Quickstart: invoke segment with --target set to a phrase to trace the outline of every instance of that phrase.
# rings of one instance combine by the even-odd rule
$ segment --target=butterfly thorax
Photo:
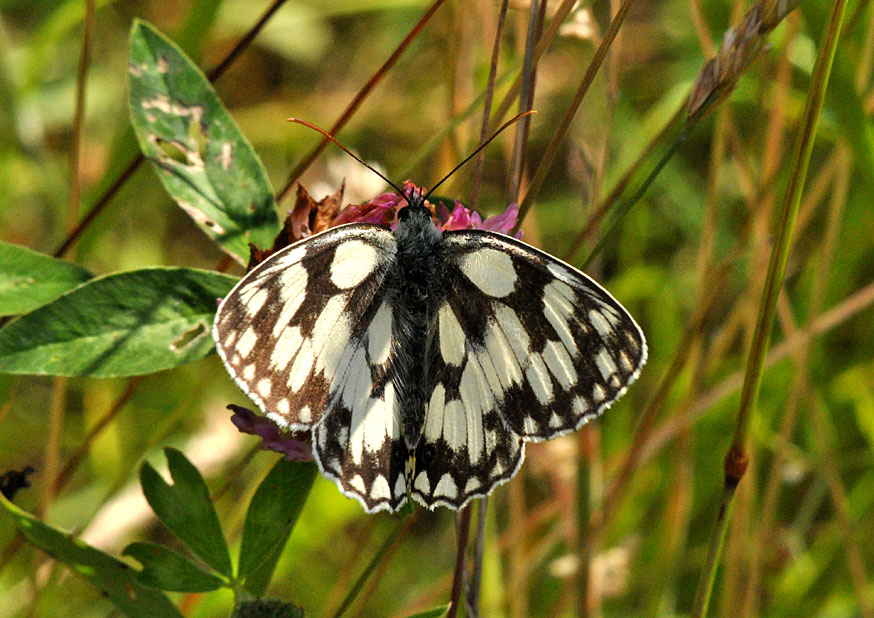
[[[396,260],[388,275],[388,288],[393,292],[393,381],[400,405],[400,413],[405,441],[410,449],[416,446],[422,431],[428,394],[426,377],[429,373],[429,365],[426,353],[428,339],[433,336],[434,318],[444,287],[439,258],[442,235],[432,222],[430,211],[422,205],[415,203],[401,210],[395,234],[397,241]]]

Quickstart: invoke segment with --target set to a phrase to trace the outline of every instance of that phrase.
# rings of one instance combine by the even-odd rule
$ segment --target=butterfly
[[[312,431],[313,454],[321,473],[370,512],[399,510],[410,497],[428,508],[442,505],[456,510],[511,479],[523,462],[525,443],[548,440],[575,430],[615,402],[638,376],[648,354],[644,334],[629,313],[604,289],[579,270],[515,238],[483,230],[439,231],[422,194],[412,193],[398,213],[397,228],[361,223],[342,225],[311,236],[272,255],[247,274],[220,303],[212,330],[217,350],[232,378],[269,418],[288,431]]]

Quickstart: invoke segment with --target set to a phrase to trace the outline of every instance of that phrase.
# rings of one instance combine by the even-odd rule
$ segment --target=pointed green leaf
[[[149,504],[163,524],[193,552],[207,564],[221,574],[230,577],[232,573],[229,551],[205,482],[197,469],[180,451],[170,448],[164,448],[173,485],[168,485],[147,461],[142,465],[140,477],[143,492]]]
[[[73,263],[58,259],[12,244],[0,242],[0,315],[13,315],[28,312],[53,300],[59,296],[93,277],[87,270]]]
[[[224,296],[236,282],[234,278],[215,272],[177,268],[150,268],[113,274],[93,279],[50,303],[14,320],[0,330],[0,373],[76,376],[111,377],[136,375],[160,371],[200,359],[212,351],[213,343],[210,332],[218,298]]]
[[[246,577],[246,589],[256,596],[262,595],[270,580],[277,560],[300,514],[316,475],[316,467],[314,463],[291,462],[281,458],[274,466],[258,487],[249,506],[244,525],[238,572],[240,578]]]
[[[225,581],[218,577],[203,570],[186,557],[164,546],[151,543],[134,543],[125,548],[123,555],[131,556],[143,565],[143,570],[137,575],[137,579],[145,585],[163,590],[186,592],[205,592],[217,589],[225,585]]]
[[[444,606],[440,606],[411,615],[407,618],[441,618],[447,615],[451,606],[451,603]]]
[[[65,532],[45,524],[10,502],[0,495],[0,505],[13,517],[20,532],[32,543],[65,564],[73,571],[91,582],[124,614],[133,618],[146,616],[158,618],[181,618],[181,614],[162,592],[146,586],[138,581],[135,570],[124,563],[100,551]]]
[[[152,162],[165,189],[194,220],[201,229],[241,263],[248,262],[250,242],[262,247],[270,246],[279,230],[276,206],[265,169],[252,148],[220,101],[205,75],[178,47],[149,24],[137,20],[131,29],[129,66],[130,84],[129,101],[132,123],[143,153]]]

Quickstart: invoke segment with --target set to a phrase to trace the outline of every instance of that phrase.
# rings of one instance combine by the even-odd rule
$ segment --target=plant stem
[[[451,594],[450,607],[446,618],[455,618],[457,615],[458,607],[462,585],[468,536],[469,526],[471,514],[471,505],[470,503],[460,512],[458,520],[458,532],[456,560],[453,578],[453,584]]]
[[[333,618],[340,618],[355,600],[367,581],[369,577],[402,533],[409,527],[409,523],[415,519],[412,517],[407,517],[400,522],[385,540],[380,548],[368,564],[353,585],[344,599],[337,611],[333,614]]]
[[[824,34],[801,124],[795,144],[792,171],[785,193],[755,328],[745,375],[734,438],[725,460],[725,478],[721,505],[711,537],[707,560],[700,578],[692,613],[693,618],[706,617],[718,565],[733,505],[736,488],[743,476],[747,463],[747,440],[752,417],[756,407],[775,314],[777,299],[781,288],[817,126],[836,48],[846,4],[846,0],[835,0],[830,22]]]

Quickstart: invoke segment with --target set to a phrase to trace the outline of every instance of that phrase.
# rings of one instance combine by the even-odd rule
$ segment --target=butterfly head
[[[402,222],[410,220],[414,216],[417,218],[423,218],[431,219],[431,211],[426,204],[427,194],[424,194],[421,189],[412,188],[412,190],[402,193],[407,203],[398,212],[398,220]]]

